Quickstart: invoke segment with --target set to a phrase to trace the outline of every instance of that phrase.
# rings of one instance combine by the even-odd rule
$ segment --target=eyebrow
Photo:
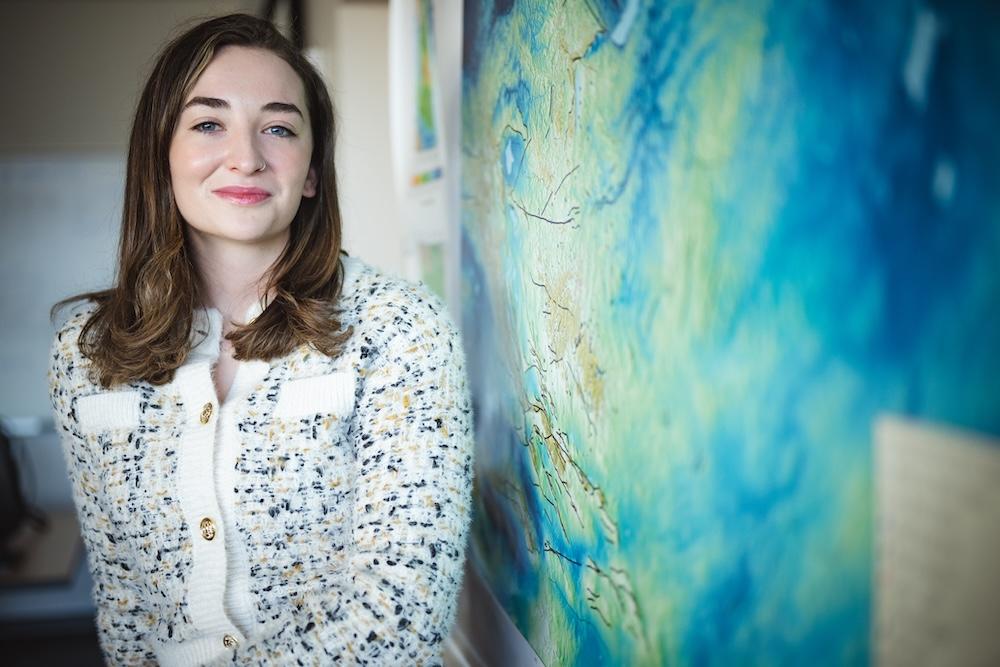
[[[200,105],[209,107],[215,109],[229,109],[230,105],[226,100],[219,98],[195,96],[184,105],[183,109],[187,109],[191,107]],[[299,114],[300,117],[305,118],[302,112],[296,105],[291,103],[274,101],[266,104],[261,107],[261,111]]]

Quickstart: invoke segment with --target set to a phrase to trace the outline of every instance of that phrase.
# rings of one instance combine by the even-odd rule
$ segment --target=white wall
[[[49,323],[49,309],[54,302],[73,293],[105,286],[112,278],[124,168],[122,158],[114,152],[58,152],[0,156],[0,323],[3,344],[0,348],[0,362],[4,380],[0,385],[0,414],[4,417],[49,417],[45,371],[52,329]]]
[[[314,15],[309,18],[315,32],[310,37],[310,45],[325,56],[328,68],[328,82],[338,116],[337,166],[344,223],[345,249],[391,274],[402,274],[403,250],[400,220],[392,181],[388,111],[388,9],[386,3],[335,3],[332,10],[315,6],[332,4],[315,1],[310,8]]]

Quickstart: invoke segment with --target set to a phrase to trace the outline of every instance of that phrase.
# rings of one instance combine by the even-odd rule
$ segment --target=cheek
[[[304,175],[308,170],[312,155],[312,143],[308,140],[293,142],[277,140],[262,143],[260,148],[268,164],[280,168],[282,173],[289,174]]]
[[[171,147],[169,154],[169,164],[171,177],[175,185],[183,183],[189,184],[194,183],[203,179],[212,173],[215,164],[218,160],[211,150],[204,146],[193,146],[181,144]]]
[[[277,146],[268,151],[264,151],[264,157],[268,165],[280,168],[281,172],[287,174],[304,175],[308,169],[311,155],[311,151],[306,151],[299,147],[285,147]]]

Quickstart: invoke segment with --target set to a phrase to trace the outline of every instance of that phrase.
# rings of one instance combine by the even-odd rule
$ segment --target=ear
[[[316,196],[318,180],[316,169],[314,167],[310,167],[307,174],[303,188],[302,196],[308,198]]]

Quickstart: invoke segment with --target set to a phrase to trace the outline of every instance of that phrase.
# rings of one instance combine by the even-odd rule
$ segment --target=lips
[[[229,186],[213,190],[213,193],[221,198],[236,204],[245,205],[251,205],[260,203],[271,197],[271,193],[260,188],[252,187]]]

